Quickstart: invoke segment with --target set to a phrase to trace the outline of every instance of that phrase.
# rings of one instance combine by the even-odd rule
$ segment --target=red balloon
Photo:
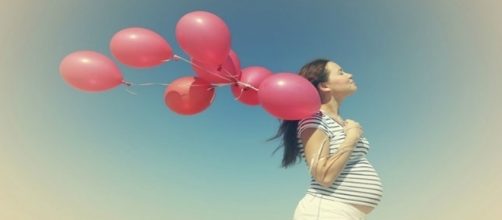
[[[116,33],[112,38],[110,44],[110,49],[113,55],[122,63],[131,67],[143,68],[156,66],[168,60],[173,58],[173,54],[171,46],[168,43],[161,35],[151,30],[137,27],[123,29]]]
[[[237,54],[231,49],[228,56],[229,56],[233,64],[234,68],[237,72],[238,75],[241,75],[242,71],[241,72],[241,67],[240,60]]]
[[[224,64],[220,65],[209,64],[201,62],[195,59],[192,59],[192,69],[196,72],[197,76],[211,83],[219,84],[220,83],[230,83],[238,81],[241,75],[240,62],[236,54],[231,51]]]
[[[231,48],[231,38],[229,29],[223,20],[214,14],[204,11],[194,11],[183,16],[178,22],[176,26],[176,38],[183,50],[193,58],[201,62],[214,65],[220,65],[224,63],[228,55]]]
[[[266,111],[274,116],[283,120],[300,120],[318,111],[319,111],[321,103],[320,96],[317,90],[310,81],[296,74],[290,73],[278,73],[268,77],[260,84],[258,94],[261,104]]]
[[[271,71],[263,67],[257,66],[251,66],[253,67],[248,67],[242,70],[242,74],[239,81],[248,84],[257,89],[258,89],[261,83],[268,77],[272,75]],[[254,89],[242,84],[235,84],[231,86],[231,90],[234,96],[241,102],[248,105],[259,105],[260,103],[258,95],[258,92]]]
[[[177,79],[167,86],[164,95],[164,101],[168,108],[177,113],[183,115],[193,115],[201,112],[205,110],[211,103],[214,97],[215,93],[214,87],[207,82],[201,79],[194,77],[184,77]]]
[[[119,69],[111,59],[99,53],[92,51],[78,51],[70,54],[63,58],[60,64],[59,70],[62,77],[68,84],[77,89],[88,92],[100,92],[108,90],[120,85],[123,81],[123,76]]]

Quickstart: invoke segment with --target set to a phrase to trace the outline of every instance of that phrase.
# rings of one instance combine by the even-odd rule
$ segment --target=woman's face
[[[339,65],[331,61],[326,64],[326,69],[329,75],[328,77],[328,81],[324,83],[321,83],[321,90],[324,91],[333,93],[337,95],[340,95],[344,97],[348,96],[354,93],[358,89],[355,83],[352,79],[352,74],[345,72]]]

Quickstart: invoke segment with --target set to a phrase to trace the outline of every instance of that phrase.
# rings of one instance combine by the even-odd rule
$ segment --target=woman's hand
[[[358,142],[361,137],[363,133],[363,130],[359,123],[349,119],[348,119],[346,120],[343,128],[346,135],[346,140],[350,141],[355,144],[356,143]]]

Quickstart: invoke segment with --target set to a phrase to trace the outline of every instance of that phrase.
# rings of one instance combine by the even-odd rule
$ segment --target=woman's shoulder
[[[300,120],[298,126],[298,135],[308,128],[315,128],[320,129],[326,133],[327,135],[331,137],[332,135],[326,119],[320,111],[315,113],[314,113],[307,117]]]
[[[298,124],[298,127],[310,126],[314,124],[317,125],[322,126],[322,127],[327,129],[329,126],[328,127],[328,122],[327,120],[321,112],[316,112],[312,114],[311,115],[300,120]]]
[[[299,119],[299,124],[300,124],[311,121],[322,121],[323,119],[322,114],[319,110],[318,112],[313,113],[306,117],[300,120]]]

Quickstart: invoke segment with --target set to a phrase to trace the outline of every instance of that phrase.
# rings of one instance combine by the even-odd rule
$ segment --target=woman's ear
[[[328,88],[325,82],[322,82],[318,84],[318,90],[322,92],[330,91],[329,86]]]

